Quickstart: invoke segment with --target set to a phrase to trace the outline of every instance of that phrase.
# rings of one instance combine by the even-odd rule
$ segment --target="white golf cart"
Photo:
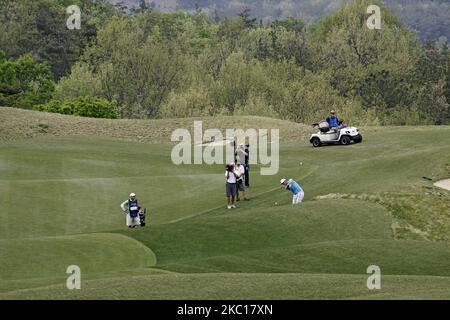
[[[317,124],[312,124],[319,127],[319,132],[312,134],[310,138],[310,143],[315,147],[320,147],[321,145],[334,144],[349,145],[353,141],[354,143],[358,143],[362,142],[362,136],[359,129],[355,127],[351,127],[341,124],[335,129],[331,129],[326,121],[322,121]]]

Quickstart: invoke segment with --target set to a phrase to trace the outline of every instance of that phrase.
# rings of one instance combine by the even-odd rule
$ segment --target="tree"
[[[86,68],[92,72],[92,77],[100,81],[102,96],[110,100],[118,100],[119,108],[122,117],[155,118],[158,114],[159,109],[171,91],[178,86],[183,79],[186,59],[180,52],[180,43],[176,41],[176,37],[172,40],[165,39],[167,34],[174,32],[167,24],[162,30],[157,26],[153,25],[151,29],[147,29],[147,19],[158,19],[159,13],[147,12],[132,19],[128,17],[118,17],[111,20],[99,33],[97,43],[88,49],[83,57],[87,64]],[[159,23],[168,23],[166,20]]]
[[[31,108],[35,105],[45,103],[51,99],[54,89],[54,84],[52,80],[52,75],[50,69],[47,64],[37,64],[30,55],[25,55],[16,60],[7,60],[4,58],[0,60],[0,105],[5,106],[23,108]]]
[[[338,91],[341,96],[348,98],[357,98],[361,100],[366,110],[374,109],[381,118],[389,117],[393,110],[404,109],[418,99],[416,93],[417,84],[412,81],[420,55],[420,45],[414,36],[396,16],[380,3],[376,2],[382,9],[382,30],[371,30],[364,26],[367,18],[366,9],[374,1],[362,0],[353,0],[336,12],[319,23],[312,36],[312,46],[314,51],[313,70],[327,73],[332,87]]]
[[[317,121],[332,108],[338,109],[346,120],[362,124],[394,124],[445,123],[449,117],[449,51],[442,42],[421,47],[414,33],[410,30],[378,0],[353,0],[317,24],[306,27],[303,21],[292,17],[280,19],[270,24],[257,23],[250,15],[250,10],[244,10],[240,16],[215,23],[203,13],[163,13],[152,10],[145,10],[125,15],[117,14],[104,23],[94,23],[99,28],[95,40],[83,52],[79,62],[73,65],[71,74],[62,78],[57,87],[55,97],[62,100],[76,99],[81,96],[105,98],[109,101],[116,100],[121,117],[144,118],[225,114],[263,114],[303,122]],[[374,2],[382,7],[382,31],[366,28],[367,6]],[[4,84],[11,82],[11,71],[4,68]],[[50,34],[51,25],[42,20],[40,30],[46,30]],[[281,8],[284,15],[288,8],[285,2]],[[10,34],[13,29],[8,25],[6,29]],[[197,0],[191,0],[192,9]],[[15,10],[12,4],[8,10]]]
[[[289,31],[293,31],[297,33],[300,33],[304,31],[305,27],[305,23],[300,19],[293,17],[288,17],[280,20],[276,20],[271,24],[275,27],[283,27],[287,30]]]
[[[153,9],[151,5],[148,0],[139,0],[139,4],[137,8],[133,7],[132,9],[131,7],[131,12],[134,14],[144,13],[143,12],[154,10]]]
[[[247,7],[241,11],[238,15],[243,23],[245,28],[252,28],[256,27],[257,23],[257,19],[255,18],[251,18],[251,9]]]
[[[93,73],[86,63],[79,62],[72,67],[71,74],[60,79],[55,89],[54,98],[61,101],[68,100],[73,100],[79,97],[102,97],[103,95],[101,83],[99,76]]]
[[[0,0],[0,48],[4,49],[8,58],[17,58],[24,54],[30,54],[39,62],[47,62],[51,68],[55,81],[68,73],[71,67],[79,58],[86,47],[96,36],[98,27],[102,26],[114,13],[111,5],[102,2],[94,3],[90,0],[75,0],[71,1],[55,0],[42,0],[38,1],[28,0],[15,1],[11,0]],[[82,11],[82,30],[69,30],[66,26],[67,15],[66,8],[73,4],[78,5]]]

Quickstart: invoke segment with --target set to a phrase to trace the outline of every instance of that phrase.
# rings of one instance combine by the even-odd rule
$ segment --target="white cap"
[[[130,193],[130,197],[135,197],[137,195],[134,193]]]
[[[286,181],[286,179],[284,178],[280,180],[280,184],[284,184]]]

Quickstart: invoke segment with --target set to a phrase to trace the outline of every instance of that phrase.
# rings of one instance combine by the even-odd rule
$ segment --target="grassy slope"
[[[432,184],[421,180],[421,176],[445,177],[450,163],[449,127],[421,127],[417,128],[373,128],[364,130],[365,141],[361,145],[312,149],[307,142],[282,144],[280,159],[282,168],[277,176],[259,177],[256,167],[252,168],[251,202],[241,204],[237,211],[223,209],[222,166],[173,166],[170,162],[170,146],[166,144],[145,144],[92,137],[46,137],[28,140],[10,140],[0,144],[0,279],[0,298],[129,298],[135,295],[140,298],[235,298],[237,291],[244,298],[450,298],[449,274],[450,248],[449,193],[432,188]],[[123,230],[124,218],[117,206],[130,190],[137,192],[143,202],[151,211],[149,227],[141,230]],[[281,175],[299,178],[306,191],[306,200],[299,208],[289,205],[290,195],[276,187]],[[80,264],[83,274],[83,291],[72,293],[64,288],[67,264]],[[383,291],[370,293],[365,286],[365,268],[371,264],[379,264],[383,273]],[[268,124],[273,120],[260,118],[255,125]],[[0,133],[5,132],[4,124],[0,123]],[[106,130],[101,135],[117,134]],[[61,116],[69,124],[72,118]],[[187,290],[193,284],[198,290]],[[12,114],[22,112],[11,109]],[[17,211],[17,198],[21,202]]]
[[[98,234],[75,235],[55,237],[37,237],[28,239],[0,240],[2,267],[1,280],[19,280],[46,277],[51,277],[70,265],[82,262],[79,267],[87,273],[98,273],[130,268],[149,267],[156,265],[156,258],[154,254],[149,248],[130,238],[116,234]]]
[[[305,137],[310,130],[310,126],[279,120],[253,116],[231,117],[226,116],[210,118],[171,119],[159,120],[119,120],[97,119],[69,116],[57,114],[0,107],[0,141],[8,141],[26,138],[53,136],[80,136],[111,137],[115,139],[151,143],[165,143],[170,142],[172,132],[178,128],[186,128],[193,132],[193,121],[203,121],[203,129],[214,128],[231,128],[235,127],[244,129],[251,128],[278,128],[285,141],[297,141]]]

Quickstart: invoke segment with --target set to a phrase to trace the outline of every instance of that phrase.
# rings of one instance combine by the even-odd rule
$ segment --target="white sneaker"
[[[227,206],[228,209],[232,209],[232,206]]]
[[[234,205],[232,205],[231,208],[236,208],[236,206]]]

